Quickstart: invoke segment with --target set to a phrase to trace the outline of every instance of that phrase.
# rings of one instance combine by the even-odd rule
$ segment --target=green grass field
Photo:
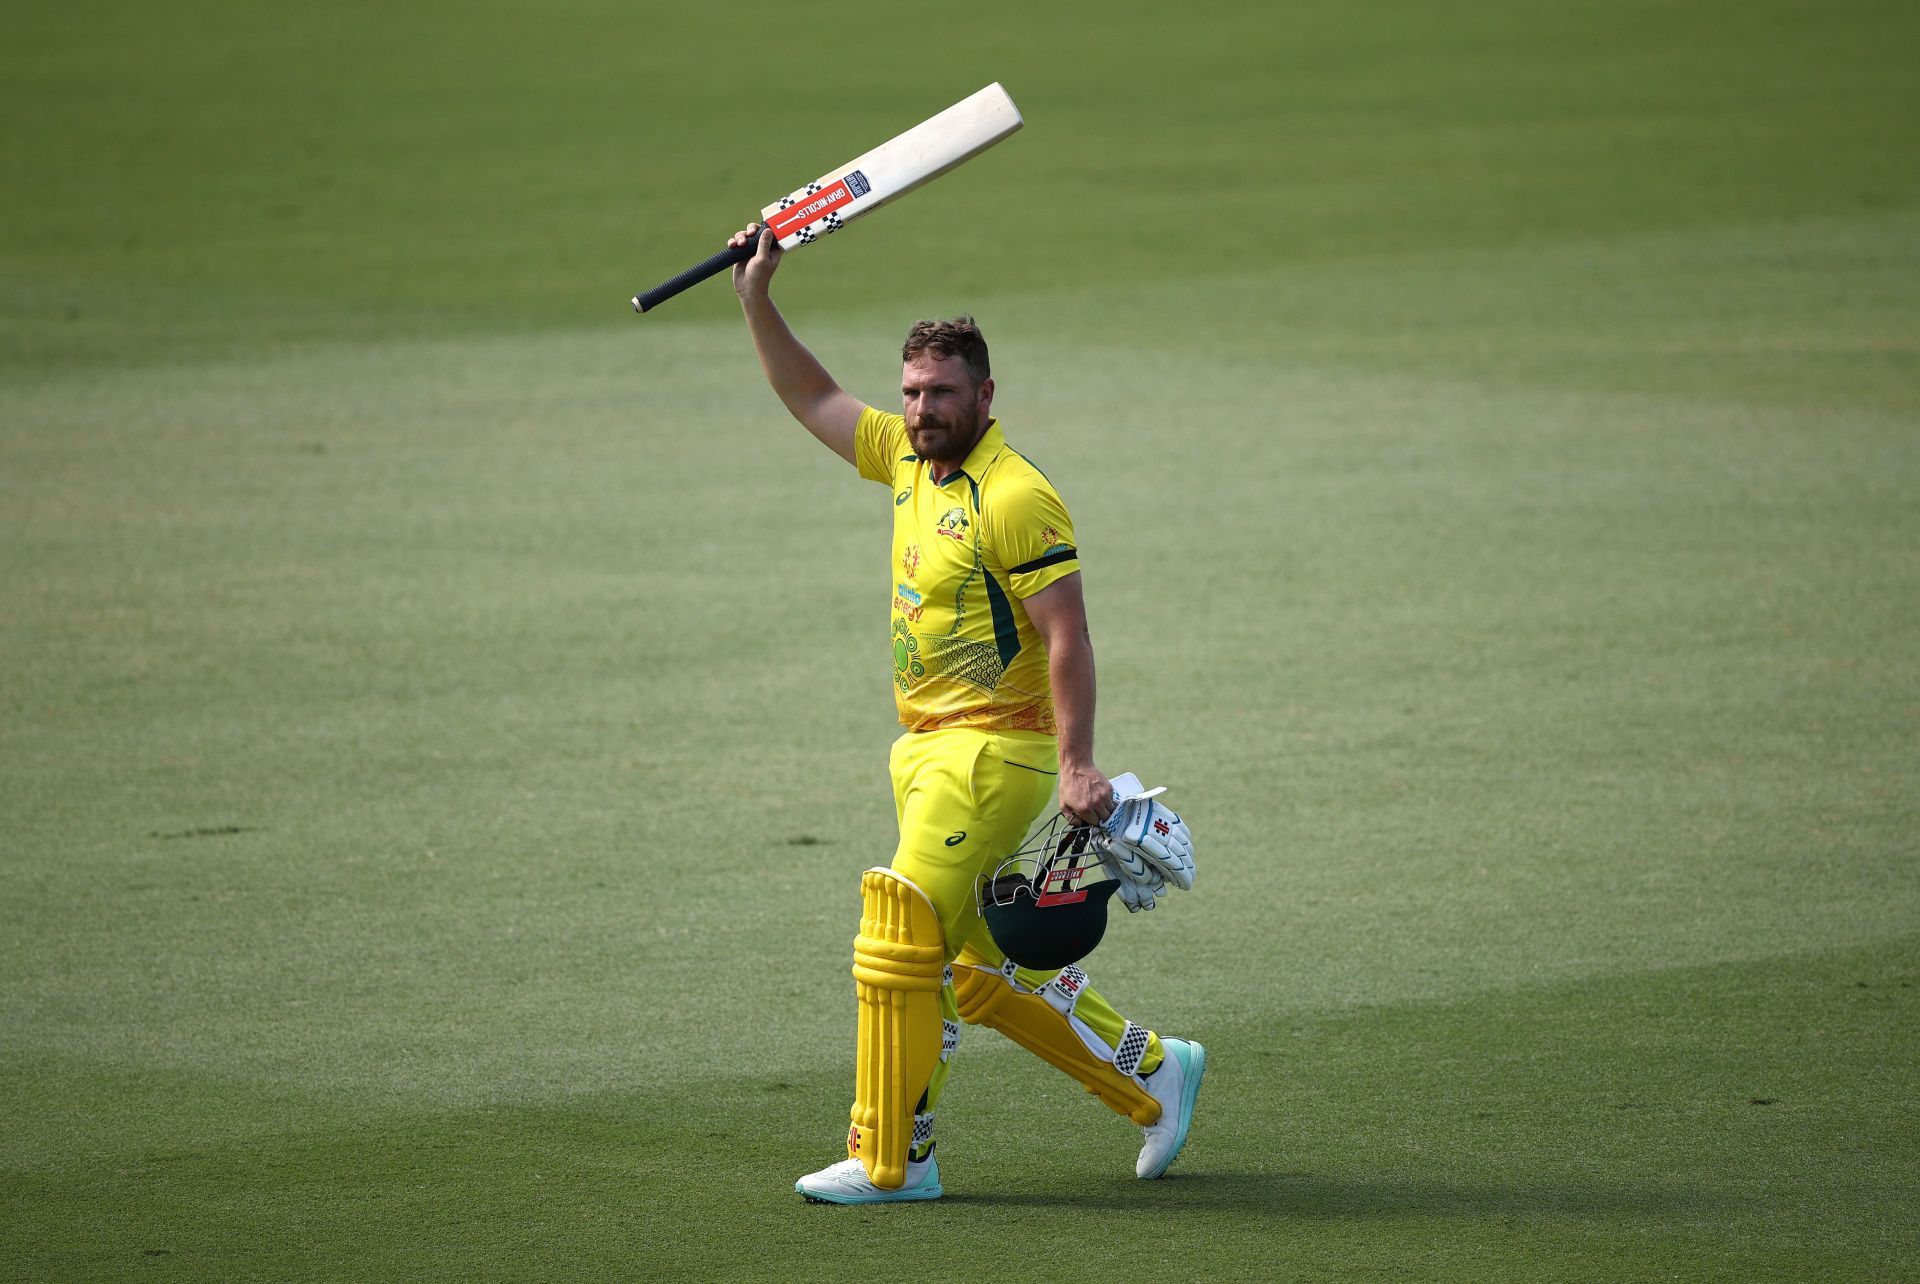
[[[0,1279],[1896,1280],[1920,1277],[1920,86],[1920,8],[1890,1],[1025,6],[469,4],[26,3],[0,53]],[[1200,841],[1199,887],[1113,929],[1088,970],[1130,1014],[1213,1052],[1192,1142],[1166,1182],[1132,1180],[1136,1132],[990,1032],[969,1032],[941,1118],[945,1202],[870,1211],[802,1205],[792,1178],[835,1158],[846,1123],[857,871],[890,853],[884,503],[779,411],[721,282],[635,318],[625,298],[707,252],[771,196],[998,78],[1029,124],[997,151],[783,267],[777,297],[843,384],[885,406],[909,320],[971,309],[994,341],[1001,418],[1075,508],[1101,670],[1101,762],[1171,783]]]

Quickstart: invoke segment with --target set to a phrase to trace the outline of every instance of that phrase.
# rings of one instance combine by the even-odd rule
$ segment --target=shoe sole
[[[871,1196],[841,1196],[820,1194],[807,1190],[797,1182],[795,1189],[807,1202],[818,1204],[857,1205],[897,1202],[925,1201],[941,1198],[944,1189],[938,1185]]]
[[[1179,1124],[1173,1145],[1165,1160],[1153,1171],[1145,1175],[1145,1179],[1152,1180],[1162,1176],[1181,1153],[1188,1137],[1195,1103],[1204,1075],[1206,1063],[1206,1052],[1204,1045],[1190,1041],[1187,1045],[1193,1055],[1191,1061],[1182,1061],[1184,1078],[1180,1104]]]

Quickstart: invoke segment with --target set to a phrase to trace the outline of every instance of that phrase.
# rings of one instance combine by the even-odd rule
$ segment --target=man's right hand
[[[755,256],[733,266],[732,273],[733,284],[737,294],[744,298],[750,295],[764,297],[783,254],[775,237],[759,223],[754,223],[729,238],[729,247],[735,247],[757,242]]]

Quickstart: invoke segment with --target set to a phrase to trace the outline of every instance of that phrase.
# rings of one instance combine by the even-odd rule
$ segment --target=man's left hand
[[[1062,765],[1059,787],[1061,809],[1075,824],[1096,825],[1103,823],[1114,810],[1113,789],[1110,780],[1091,763],[1077,766]]]

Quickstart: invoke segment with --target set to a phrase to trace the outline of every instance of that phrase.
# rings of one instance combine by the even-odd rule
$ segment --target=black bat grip
[[[633,308],[642,314],[700,282],[754,256],[756,252],[759,236],[757,232],[745,245],[731,246],[652,289],[636,295],[631,300]]]

